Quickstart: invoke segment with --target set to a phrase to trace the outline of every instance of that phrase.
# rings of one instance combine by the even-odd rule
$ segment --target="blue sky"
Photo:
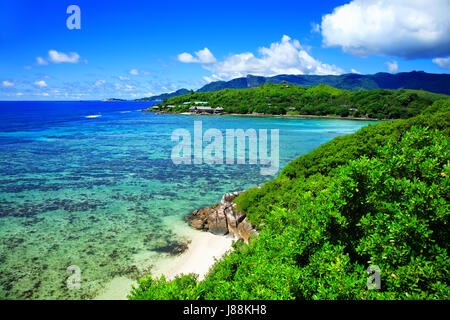
[[[130,99],[173,91],[180,88],[197,89],[210,81],[231,79],[235,77],[255,74],[268,76],[282,73],[301,74],[338,74],[354,72],[369,74],[380,72],[403,72],[418,70],[434,73],[448,73],[450,66],[450,24],[447,20],[450,9],[450,1],[444,0],[421,1],[415,0],[279,1],[140,1],[132,0],[103,1],[9,0],[0,2],[0,100],[60,100],[99,99],[111,97]],[[68,5],[77,5],[81,11],[81,29],[69,30],[65,23],[69,16],[66,12]]]

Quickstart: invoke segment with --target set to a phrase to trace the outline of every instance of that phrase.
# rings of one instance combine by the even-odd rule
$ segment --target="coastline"
[[[188,229],[183,231],[189,235],[189,244],[187,249],[181,254],[177,256],[169,256],[158,259],[157,263],[152,270],[151,275],[154,277],[159,277],[164,274],[167,280],[171,280],[180,274],[184,274],[195,273],[199,276],[198,280],[203,280],[210,268],[214,265],[216,261],[221,259],[223,255],[232,249],[233,237],[220,235],[215,235],[209,232],[195,230],[185,224]],[[111,280],[104,288],[93,300],[126,300],[131,290],[131,285],[137,285],[137,281],[124,277],[118,277]]]
[[[166,280],[173,280],[177,275],[193,273],[198,274],[198,280],[203,280],[216,261],[221,259],[225,253],[232,249],[233,240],[242,240],[248,244],[250,240],[250,234],[259,235],[254,226],[246,220],[246,214],[235,210],[236,204],[232,202],[241,192],[225,193],[220,202],[211,207],[205,207],[195,211],[186,216],[182,222],[174,217],[166,217],[165,223],[171,226],[174,233],[180,235],[185,238],[186,250],[178,255],[171,255],[161,256],[155,259],[155,252],[143,252],[134,256],[135,263],[143,270],[152,270],[148,273],[153,277],[165,276]],[[93,300],[121,300],[126,299],[131,290],[132,285],[137,285],[137,281],[123,277],[116,277],[109,282],[102,291]]]
[[[273,115],[269,114],[242,114],[232,113],[214,114],[187,112],[173,112],[159,111],[155,112],[150,110],[143,109],[139,111],[146,113],[155,113],[159,115],[168,114],[195,115],[193,116],[234,116],[257,117],[269,117],[292,118],[317,119],[328,119],[349,120],[372,121],[388,121],[394,119],[382,119],[359,117],[351,117],[329,116],[307,115],[283,114],[285,115],[277,114]]]
[[[188,248],[184,253],[171,260],[161,264],[152,272],[152,275],[160,277],[163,273],[168,280],[174,279],[178,274],[184,274],[195,273],[199,275],[199,280],[203,280],[211,267],[215,264],[216,260],[220,260],[225,253],[232,249],[233,237],[226,235],[215,235],[209,232],[201,231],[195,231],[196,235],[192,238]]]

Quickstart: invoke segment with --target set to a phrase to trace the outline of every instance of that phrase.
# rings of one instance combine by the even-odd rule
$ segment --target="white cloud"
[[[189,53],[184,52],[184,53],[179,54],[177,57],[180,62],[187,63],[195,63],[210,64],[216,62],[216,58],[214,56],[208,48],[205,48],[194,53],[198,58],[196,58],[192,55]]]
[[[398,71],[398,62],[396,61],[390,61],[392,62],[387,62],[385,63],[387,67],[389,72],[392,73],[397,73]]]
[[[42,96],[48,96],[50,95],[46,92],[42,93]]]
[[[47,87],[47,83],[43,80],[39,80],[41,81],[36,81],[33,83],[37,86],[42,87],[40,88]]]
[[[213,73],[210,77],[203,77],[207,81],[223,80],[245,76],[249,74],[264,76],[273,76],[279,74],[315,74],[319,75],[332,74],[336,75],[343,73],[343,70],[333,65],[325,64],[315,59],[303,48],[298,40],[294,40],[285,34],[280,42],[272,43],[269,48],[263,47],[258,49],[259,57],[255,56],[252,52],[247,52],[229,56],[224,60],[208,65],[202,66]]]
[[[14,83],[6,80],[4,80],[3,82],[2,80],[2,85],[5,87],[13,87],[14,85]]]
[[[77,53],[73,52],[72,52],[68,54],[56,51],[57,50],[50,50],[48,54],[49,54],[49,60],[54,63],[78,63],[80,57]]]
[[[431,61],[436,64],[440,67],[446,69],[450,69],[450,56],[443,58],[436,58]]]
[[[201,63],[206,64],[212,63],[216,62],[216,58],[214,56],[207,47],[202,50],[198,50],[200,51],[195,52],[196,55],[199,59]]]
[[[131,79],[128,77],[123,76],[119,76],[119,79],[123,81],[127,81]]]
[[[16,94],[17,96],[21,96],[24,94],[21,92],[17,92]]]
[[[180,62],[187,63],[196,63],[199,61],[190,54],[185,52],[180,54],[177,57]]]
[[[351,71],[351,73],[357,74],[361,74],[362,73],[357,70],[352,68]]]
[[[37,60],[38,65],[48,65],[48,62],[44,59],[41,57],[36,57],[36,62]]]
[[[349,3],[335,8],[333,13],[323,16],[321,26],[324,45],[330,47],[341,47],[344,51],[357,56],[367,56],[371,54],[387,56],[396,56],[410,59],[415,58],[438,57],[450,55],[450,20],[448,16],[450,9],[450,0],[442,0],[425,1],[421,0],[354,0]]]

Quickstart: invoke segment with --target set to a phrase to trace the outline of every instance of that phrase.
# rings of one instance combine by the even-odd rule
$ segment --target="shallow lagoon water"
[[[242,190],[265,182],[274,176],[261,176],[259,165],[174,165],[170,158],[172,149],[177,143],[170,138],[174,129],[183,128],[193,131],[194,121],[202,121],[203,129],[216,128],[225,133],[225,129],[279,129],[280,135],[279,147],[281,168],[295,158],[338,136],[354,132],[370,122],[346,120],[267,117],[160,115],[137,111],[151,104],[140,102],[94,102],[0,102],[0,299],[92,299],[103,289],[106,283],[116,278],[135,278],[151,272],[159,257],[167,257],[172,247],[189,240],[189,228],[183,220],[184,216],[194,210],[219,201],[223,193]],[[69,290],[67,286],[67,267],[77,265],[81,272],[81,288]],[[142,256],[149,257],[150,261],[139,261]]]

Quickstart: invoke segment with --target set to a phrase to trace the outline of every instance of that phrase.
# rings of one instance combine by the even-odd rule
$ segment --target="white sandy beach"
[[[195,273],[199,275],[199,280],[203,280],[212,265],[219,259],[229,250],[231,249],[233,238],[226,236],[220,236],[207,232],[199,232],[193,239],[185,253],[176,258],[176,261],[168,261],[164,264],[159,264],[159,267],[155,269],[153,274],[158,276],[164,274],[169,279],[173,279],[178,274],[182,274]]]
[[[178,274],[182,274],[195,273],[199,275],[199,280],[202,280],[208,272],[211,266],[229,250],[232,249],[232,244],[233,238],[229,236],[220,236],[207,232],[192,230],[188,230],[189,238],[191,242],[184,253],[175,257],[171,256],[163,257],[157,260],[151,271],[152,276],[159,276],[163,274],[166,276],[166,279],[172,279]],[[137,283],[125,277],[117,277],[107,284],[105,288],[94,300],[124,300],[130,292],[132,284]],[[136,257],[137,261],[149,260],[154,253],[146,254]]]

